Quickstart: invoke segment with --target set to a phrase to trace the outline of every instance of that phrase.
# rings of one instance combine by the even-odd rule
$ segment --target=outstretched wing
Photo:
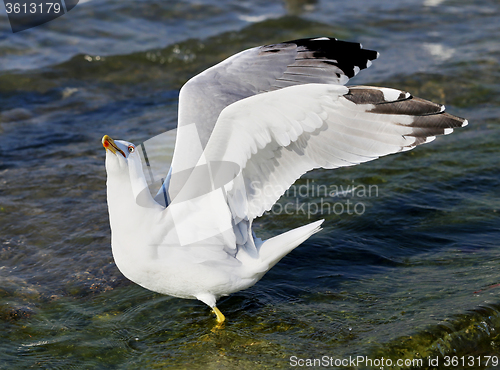
[[[248,222],[270,209],[279,198],[302,174],[315,168],[335,168],[354,165],[386,155],[411,149],[418,145],[432,141],[436,135],[450,134],[454,128],[465,126],[468,121],[443,112],[445,107],[422,99],[412,97],[409,93],[393,89],[359,86],[350,88],[341,85],[307,84],[264,93],[241,100],[225,108],[220,115],[197,168],[179,194],[179,200],[192,199],[209,190],[200,188],[201,183],[209,184],[213,187],[223,186],[226,192],[227,200],[235,225],[244,220]],[[200,171],[207,164],[212,166],[209,171]],[[219,165],[229,163],[234,165]]]
[[[239,53],[197,75],[186,83],[181,90],[179,100],[179,117],[176,142],[172,165],[172,172],[169,187],[169,196],[172,200],[184,185],[206,146],[222,110],[233,103],[254,95],[296,85],[316,83],[343,85],[361,70],[367,68],[378,55],[376,51],[362,49],[359,43],[344,42],[333,38],[321,37],[313,39],[304,39],[253,48]]]

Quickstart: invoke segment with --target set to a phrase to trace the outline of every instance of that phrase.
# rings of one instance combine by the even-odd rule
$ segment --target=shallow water
[[[427,359],[438,357],[443,369],[445,356],[474,356],[475,363],[466,369],[496,368],[486,356],[500,356],[500,252],[498,143],[500,138],[500,27],[498,2],[482,0],[477,2],[428,0],[327,2],[207,1],[122,1],[97,0],[81,3],[65,16],[43,26],[12,35],[6,17],[0,17],[0,235],[1,250],[0,285],[0,369],[48,368],[80,369],[195,368],[290,368],[291,357],[343,359],[358,355],[373,359],[425,359],[412,368],[431,368]],[[325,217],[324,229],[283,259],[256,286],[220,300],[218,305],[228,320],[223,330],[214,330],[214,319],[204,304],[151,293],[126,280],[115,267],[111,254],[105,190],[104,151],[99,141],[104,134],[139,143],[176,126],[178,89],[194,74],[247,47],[320,34],[358,42],[381,53],[380,58],[351,82],[406,89],[415,95],[447,105],[447,112],[469,119],[469,126],[414,150],[351,168],[312,172],[296,183],[295,190],[280,200],[280,205],[295,204],[292,214],[272,212],[256,222],[255,231],[264,238]],[[301,211],[300,205],[321,204],[322,200],[332,207],[312,215]],[[320,189],[338,189],[358,189],[327,198]]]

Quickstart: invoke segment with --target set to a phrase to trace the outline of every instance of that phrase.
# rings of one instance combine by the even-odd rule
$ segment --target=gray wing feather
[[[173,199],[183,186],[186,180],[186,176],[176,176],[176,169],[184,171],[194,167],[198,161],[211,135],[218,117],[223,109],[236,101],[261,93],[291,86],[311,83],[344,84],[361,70],[370,66],[372,60],[376,59],[379,54],[375,51],[363,49],[361,44],[341,41],[331,38],[322,37],[314,39],[304,39],[253,48],[239,53],[197,75],[186,83],[181,90],[179,100],[178,134],[172,163],[173,171],[168,195]],[[183,128],[189,126],[193,129],[187,130],[183,135]]]

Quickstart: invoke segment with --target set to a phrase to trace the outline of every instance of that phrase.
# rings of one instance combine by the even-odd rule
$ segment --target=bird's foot
[[[215,305],[212,310],[213,313],[215,313],[217,322],[219,324],[216,326],[220,327],[225,321],[225,317],[221,312]]]

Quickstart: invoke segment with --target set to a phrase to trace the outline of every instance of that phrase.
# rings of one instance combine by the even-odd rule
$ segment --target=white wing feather
[[[367,68],[378,55],[376,51],[363,49],[359,43],[346,42],[324,37],[324,38],[296,40],[283,43],[252,48],[239,53],[208,69],[191,79],[182,87],[179,98],[179,112],[178,129],[172,165],[173,170],[168,194],[172,200],[184,185],[186,180],[185,174],[195,166],[207,144],[221,111],[226,107],[237,101],[254,95],[295,85],[314,83],[337,84],[344,84],[362,69]],[[184,173],[180,176],[176,175],[180,172]]]
[[[436,135],[451,132],[439,127],[422,134],[414,124],[419,116],[402,114],[378,113],[376,104],[358,104],[348,99],[349,88],[340,85],[309,84],[290,87],[253,96],[232,104],[222,111],[204,152],[203,163],[236,163],[231,169],[234,173],[217,173],[217,171],[228,171],[228,166],[221,166],[211,173],[212,178],[240,178],[227,186],[227,201],[236,220],[251,220],[269,210],[279,198],[302,174],[315,168],[335,168],[363,163],[388,154],[410,149]],[[198,176],[196,183],[188,181],[181,191],[181,199],[194,198],[201,180]],[[433,114],[436,122],[446,117]],[[455,127],[461,126],[464,120],[456,120]],[[405,93],[395,90],[397,96],[402,94],[410,102]],[[246,202],[241,201],[242,197],[246,197]],[[440,115],[442,110],[437,108]]]

